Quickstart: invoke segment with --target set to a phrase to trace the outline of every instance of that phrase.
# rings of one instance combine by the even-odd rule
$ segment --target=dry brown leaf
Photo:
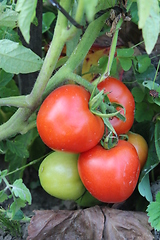
[[[68,211],[70,210],[49,210],[35,211],[35,216],[32,217],[30,224],[28,228],[28,236],[27,240],[52,240],[50,239],[59,240],[111,240],[130,240],[134,239],[149,240],[153,239],[153,236],[151,232],[151,228],[148,222],[148,218],[146,214],[137,212],[125,211],[104,207],[94,206],[96,207],[89,208],[82,210]]]

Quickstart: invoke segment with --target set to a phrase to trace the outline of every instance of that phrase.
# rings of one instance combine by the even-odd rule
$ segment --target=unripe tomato
[[[95,198],[86,190],[84,194],[77,200],[76,201],[77,204],[82,207],[89,207],[97,205],[101,203],[98,199]]]
[[[78,157],[80,155],[76,154],[69,153],[63,152],[53,152],[44,159],[41,164],[39,168],[39,177],[41,185],[46,192],[55,197],[58,198],[65,200],[76,200],[85,192],[85,188],[79,176],[77,165]]]
[[[88,103],[90,98],[90,93],[80,86],[71,84],[62,86],[53,91],[44,101],[41,106],[37,116],[37,128],[41,138],[46,145],[52,149],[57,150],[75,153],[83,152],[88,150],[96,145],[101,139],[103,135],[104,131],[104,123],[102,119],[98,116],[94,115],[89,109]]]
[[[132,144],[124,140],[119,140],[118,144],[114,147],[108,150],[104,149],[102,146],[98,145],[91,149],[86,152],[80,154],[78,161],[78,169],[80,177],[84,185],[89,192],[97,199],[102,202],[113,203],[121,202],[127,199],[133,192],[137,184],[139,176],[140,170],[140,164],[138,155],[136,150]]]
[[[110,101],[110,102],[114,102],[123,105],[126,111],[125,116],[126,117],[126,121],[123,121],[117,118],[118,117],[113,117],[110,121],[115,130],[118,135],[126,133],[130,130],[132,126],[134,121],[134,118],[135,102],[132,94],[123,82],[119,81],[119,80],[112,77],[107,77],[106,79],[98,84],[98,89],[100,90],[104,89],[104,92],[109,94],[107,94],[107,95]],[[123,114],[124,116],[124,111],[123,109],[118,107],[117,110],[120,110],[121,114]]]
[[[129,142],[135,147],[139,157],[141,169],[143,168],[147,160],[148,154],[148,146],[146,140],[139,134],[131,132],[129,132],[127,133],[128,137],[128,142]]]

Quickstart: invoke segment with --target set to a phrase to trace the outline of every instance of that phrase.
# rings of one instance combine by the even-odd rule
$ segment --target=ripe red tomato
[[[95,146],[101,139],[103,135],[104,131],[104,124],[103,120],[99,117],[91,113],[89,109],[88,104],[90,96],[90,93],[80,86],[74,85],[65,85],[60,87],[55,90],[46,98],[42,104],[38,113],[37,120],[37,128],[41,138],[46,145],[52,149],[57,150],[70,152],[77,153],[86,151]]]
[[[134,116],[135,104],[133,96],[125,84],[120,81],[119,80],[112,77],[109,77],[105,79],[105,80],[98,84],[98,89],[100,90],[104,89],[105,94],[106,92],[108,93],[108,97],[111,102],[115,102],[120,104],[123,105],[126,111],[125,118],[126,116],[126,121],[124,122],[116,117],[113,117],[110,121],[115,130],[118,135],[121,134],[127,133],[129,131],[133,124],[134,120]],[[123,109],[118,107],[117,109],[118,111],[119,109],[124,116],[124,111]]]
[[[117,145],[111,149],[107,150],[102,147],[103,146],[98,145],[91,149],[86,152],[80,154],[78,161],[78,169],[80,177],[83,183],[86,188],[94,197],[100,201],[110,203],[114,203],[121,202],[127,199],[133,192],[136,186],[139,177],[140,169],[140,164],[137,152],[133,145],[128,142],[120,139]]]
[[[141,169],[143,168],[147,160],[148,154],[148,146],[146,140],[139,134],[131,132],[129,132],[127,133],[128,137],[128,142],[129,142],[135,147],[139,157]]]

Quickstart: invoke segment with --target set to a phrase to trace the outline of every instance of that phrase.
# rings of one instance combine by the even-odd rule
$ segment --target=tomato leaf
[[[154,0],[145,2],[145,10],[147,5],[148,6],[150,2],[151,4],[151,6],[149,14],[145,22],[145,24],[146,25],[142,26],[142,32],[145,44],[146,51],[149,55],[151,53],[157,41],[159,35],[160,29],[159,9],[159,5],[158,0]],[[146,11],[147,10],[143,11],[146,12]]]
[[[153,236],[151,232],[152,228],[148,223],[148,218],[146,214],[139,212],[123,211],[115,209],[112,209],[105,207],[94,206],[89,208],[72,211],[63,210],[55,211],[53,210],[35,211],[35,213],[31,220],[30,224],[28,228],[28,239],[32,240],[37,239],[41,240],[44,239],[44,232],[46,239],[68,239],[72,240],[79,239],[116,239],[139,239],[139,235],[141,239],[153,240]]]
[[[22,179],[19,179],[15,181],[12,186],[12,192],[15,196],[20,198],[20,199],[29,203],[30,205],[31,203],[31,199],[32,201],[31,195],[29,190],[24,184],[22,181]]]
[[[147,2],[144,0],[137,0],[138,10],[139,20],[138,24],[139,28],[143,28],[149,15],[151,7],[153,3],[152,2],[154,1],[150,0],[152,1],[147,1]]]
[[[8,199],[8,195],[3,191],[5,190],[1,190],[0,193],[0,203],[2,203],[6,200]]]
[[[19,44],[20,43],[13,42],[7,39],[3,39],[5,40],[0,40],[0,59],[1,57],[0,67],[4,69],[7,73],[8,72],[16,74],[21,73],[25,73],[34,72],[40,69],[42,65],[42,59],[37,55],[29,49]]]
[[[156,152],[158,157],[159,163],[160,161],[160,122],[158,119],[155,125],[155,144]]]
[[[140,194],[145,197],[148,201],[152,201],[150,185],[149,178],[149,172],[155,168],[159,163],[160,161],[159,157],[160,151],[160,146],[159,148],[160,142],[159,136],[160,128],[160,122],[158,121],[155,126],[154,135],[154,137],[149,146],[148,156],[147,161],[141,173],[138,187]]]
[[[11,219],[17,220],[21,220],[24,216],[25,215],[21,212],[23,211],[19,211],[20,209],[25,207],[26,205],[25,201],[20,198],[16,198],[13,203],[12,203],[10,207],[11,213]]]
[[[29,153],[27,149],[26,150],[26,145],[23,144],[23,142],[15,140],[11,141],[12,140],[7,140],[7,146],[10,151],[14,154],[15,154],[20,157],[23,158],[27,158],[29,157]]]
[[[22,0],[18,0],[16,6],[16,11],[19,12],[18,21],[18,25],[21,31],[23,36],[27,43],[29,43],[30,37],[30,27],[31,23],[36,15],[36,12],[37,0],[26,0],[28,1]]]
[[[2,68],[0,71],[0,87],[4,87],[5,86],[12,80],[13,74],[5,72]]]
[[[42,33],[43,33],[49,30],[50,26],[55,18],[56,17],[54,13],[50,12],[45,12],[47,13],[43,13],[42,20]]]
[[[147,214],[149,217],[149,222],[150,222],[152,227],[158,231],[160,231],[160,192],[158,192],[156,196],[156,201],[154,202],[152,202],[148,205],[147,210],[148,214]]]
[[[138,189],[141,195],[147,199],[147,201],[150,201],[148,202],[152,201],[153,198],[152,197],[151,188],[150,187],[149,174],[146,174],[142,179],[138,186]]]
[[[1,12],[0,15],[0,27],[4,26],[7,27],[14,28],[16,27],[16,23],[18,18],[18,13],[14,11],[10,8],[6,8],[5,11]]]

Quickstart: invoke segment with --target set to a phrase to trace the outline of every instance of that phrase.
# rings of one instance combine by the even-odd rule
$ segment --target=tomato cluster
[[[39,168],[39,176],[42,187],[50,194],[58,198],[64,199],[75,200],[80,206],[89,206],[103,202],[112,203],[121,202],[127,199],[133,192],[137,184],[140,172],[147,158],[148,149],[145,141],[140,135],[129,132],[134,122],[134,111],[135,105],[133,96],[127,87],[120,81],[112,77],[108,77],[98,85],[98,90],[104,90],[108,97],[111,103],[116,103],[121,114],[125,116],[125,122],[116,117],[109,120],[116,132],[118,140],[116,146],[106,150],[100,143],[106,132],[106,127],[102,118],[92,113],[89,108],[90,93],[86,89],[81,86],[75,85],[65,85],[60,87],[55,90],[45,99],[40,108],[37,117],[37,128],[40,136],[45,144],[54,151],[44,159]],[[128,141],[119,139],[121,134],[128,134]]]

